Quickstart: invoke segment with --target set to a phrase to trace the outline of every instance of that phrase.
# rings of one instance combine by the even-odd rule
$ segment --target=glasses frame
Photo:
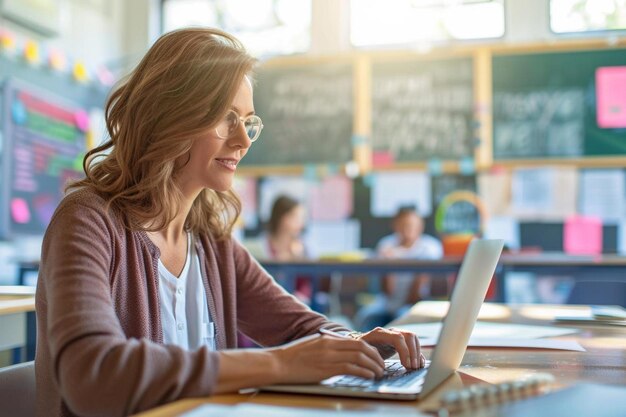
[[[236,111],[231,109],[226,115],[220,122],[220,124],[224,122],[230,113],[234,113],[237,120],[237,125],[235,126],[231,135],[225,137],[221,135],[218,131],[218,126],[215,127],[215,132],[218,138],[225,140],[230,138],[234,136],[237,129],[241,126],[243,126],[245,131],[246,131],[246,135],[251,142],[255,142],[259,138],[264,126],[262,120],[259,116],[254,114],[250,115],[244,117],[239,115]],[[254,137],[250,137],[247,132],[247,129],[245,129],[246,122],[251,119],[258,120],[259,125],[259,129]]]

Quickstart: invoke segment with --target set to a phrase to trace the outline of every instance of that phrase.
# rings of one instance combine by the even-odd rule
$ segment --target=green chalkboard
[[[289,165],[343,163],[352,160],[353,106],[353,80],[351,64],[329,64],[318,63],[305,66],[263,68],[258,72],[254,95],[255,111],[263,120],[264,128],[259,139],[250,149],[242,164],[248,166],[263,165]]]
[[[433,158],[455,160],[473,155],[475,144],[473,126],[474,105],[473,84],[473,62],[471,57],[432,60],[422,59],[398,62],[375,62],[372,67],[372,147],[374,152],[389,154],[392,160],[399,162],[423,161]]]
[[[626,124],[621,125],[619,119],[626,119],[626,105],[620,106],[626,94],[625,86],[622,80],[626,79],[626,49],[613,48],[601,50],[535,53],[531,54],[497,55],[493,57],[493,142],[495,159],[570,158],[579,158],[587,156],[605,156],[626,155]],[[610,124],[601,120],[608,115],[611,119]],[[606,106],[607,100],[614,100],[607,110]]]

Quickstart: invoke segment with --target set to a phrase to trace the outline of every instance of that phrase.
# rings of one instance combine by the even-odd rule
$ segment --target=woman
[[[349,331],[315,313],[281,289],[229,234],[241,206],[231,187],[237,165],[259,134],[263,124],[254,113],[250,77],[254,62],[234,37],[214,29],[186,29],[165,34],[154,44],[131,75],[114,89],[106,105],[106,121],[110,140],[87,154],[84,163],[86,178],[69,186],[70,192],[56,210],[44,237],[37,294],[38,346],[36,357],[37,413],[50,416],[95,415],[118,416],[131,414],[182,398],[223,393],[264,384],[319,381],[334,374],[351,374],[369,378],[383,374],[383,360],[373,345],[393,344],[405,366],[416,368],[423,359],[414,333],[377,329],[351,339],[318,335],[320,328],[341,332]],[[268,349],[235,350],[238,328]]]

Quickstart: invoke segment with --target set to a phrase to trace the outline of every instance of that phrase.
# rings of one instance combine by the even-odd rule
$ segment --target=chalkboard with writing
[[[388,153],[393,161],[424,161],[432,158],[455,159],[473,155],[474,146],[472,124],[474,103],[473,90],[473,70],[472,59],[468,57],[433,60],[417,60],[402,62],[386,62],[374,63],[372,69],[372,150],[377,153]]]
[[[323,64],[319,63],[314,65],[291,67],[275,67],[262,69],[258,72],[254,95],[256,113],[263,119],[264,129],[259,139],[250,149],[243,161],[243,165],[285,165],[343,163],[352,160],[353,105],[352,64]]]
[[[558,158],[619,155],[626,155],[626,49],[608,49],[604,50],[506,55],[493,57],[493,135],[494,159],[522,158]]]

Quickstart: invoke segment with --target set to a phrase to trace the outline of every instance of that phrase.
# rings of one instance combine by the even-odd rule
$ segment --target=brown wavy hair
[[[183,195],[175,180],[177,172],[187,163],[192,142],[217,123],[228,111],[245,76],[249,76],[256,62],[236,38],[220,30],[205,28],[191,28],[169,32],[158,39],[134,70],[114,88],[106,102],[105,116],[109,140],[86,153],[83,163],[86,178],[68,185],[67,190],[89,187],[105,198],[108,208],[114,208],[125,215],[126,227],[132,230],[154,231],[163,229],[171,222],[181,207]],[[240,200],[232,189],[223,193],[205,188],[195,200],[185,223],[185,229],[196,233],[209,231],[219,239],[228,237],[241,210]]]

